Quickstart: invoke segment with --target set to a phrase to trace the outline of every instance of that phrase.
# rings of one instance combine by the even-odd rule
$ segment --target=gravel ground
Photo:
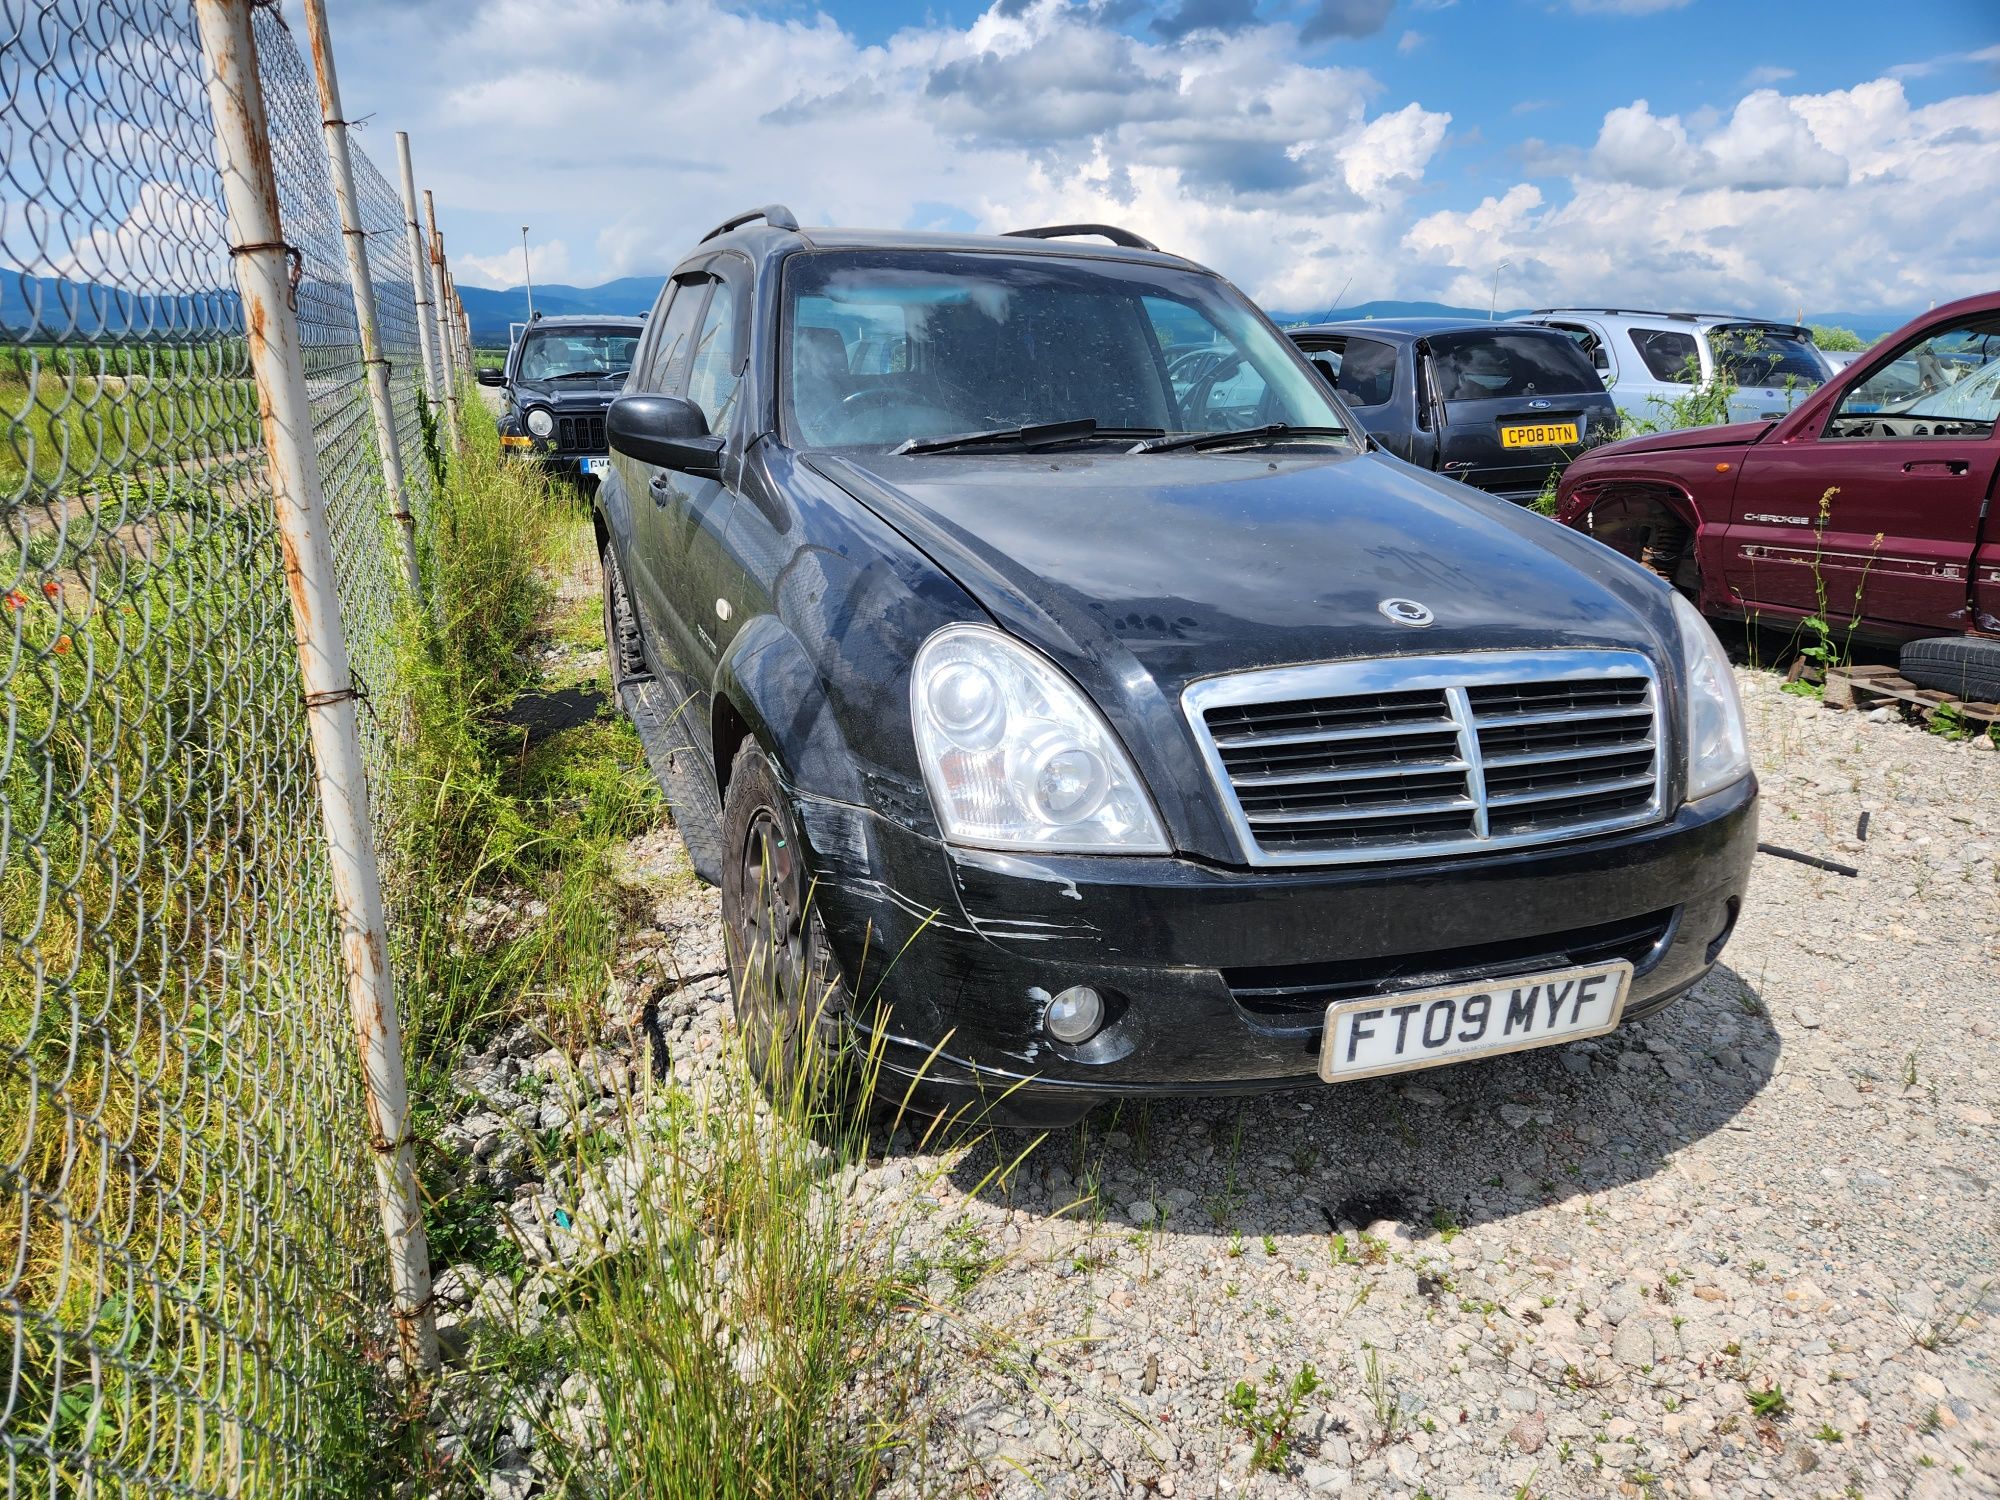
[[[923,1151],[899,1135],[855,1182],[866,1214],[905,1217],[904,1254],[929,1275],[930,1439],[904,1458],[891,1493],[992,1495],[1895,1496],[2000,1495],[2000,1038],[2000,754],[1782,694],[1769,674],[1742,672],[1770,841],[1860,867],[1857,879],[1764,857],[1724,964],[1687,1000],[1609,1037],[1450,1069],[1251,1100],[1128,1107],[1047,1138],[1010,1172],[995,1168],[1032,1138],[1004,1135],[950,1151]],[[712,976],[721,968],[717,894],[678,878],[622,948],[618,971],[658,1005],[648,1020],[684,1083],[712,1065],[726,1034],[727,982],[711,976],[662,990],[634,975]],[[675,836],[663,829],[627,851],[639,872],[681,869]],[[498,1495],[534,1492],[527,1456],[516,1453]],[[1319,1382],[1288,1408],[1280,1399],[1307,1366]]]

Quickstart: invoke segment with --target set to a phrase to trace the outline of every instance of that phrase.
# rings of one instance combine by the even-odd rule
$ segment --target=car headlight
[[[1687,797],[1692,800],[1722,789],[1747,776],[1751,768],[1746,732],[1733,672],[1718,638],[1696,608],[1677,592],[1673,598],[1688,705],[1688,734]]]
[[[912,708],[917,743],[931,798],[947,838],[960,843],[1073,851],[1169,852],[1162,826],[1128,758],[1098,712],[1052,663],[991,627],[953,624],[934,633],[917,654],[912,681]]]
[[[554,431],[554,420],[552,414],[545,408],[531,408],[526,414],[524,421],[529,432],[537,437],[546,438]]]

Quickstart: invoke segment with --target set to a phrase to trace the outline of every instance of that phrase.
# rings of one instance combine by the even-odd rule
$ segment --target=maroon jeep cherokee
[[[1612,443],[1577,458],[1560,481],[1556,516],[1671,579],[1712,616],[1781,622],[1823,613],[1833,634],[1893,643],[1927,636],[2000,637],[2000,519],[1993,500],[2000,461],[2000,291],[1935,308],[1877,344],[1781,420],[1679,430]]]

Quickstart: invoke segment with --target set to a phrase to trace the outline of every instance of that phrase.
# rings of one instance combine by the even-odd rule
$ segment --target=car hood
[[[1633,565],[1577,533],[1495,498],[1380,454],[1259,454],[808,456],[806,461],[904,534],[1008,629],[1046,650],[1102,698],[1141,695],[1145,683],[1169,699],[1198,677],[1277,664],[1465,650],[1607,646],[1637,648],[1660,662],[1673,626],[1662,589]],[[1424,629],[1393,623],[1380,609],[1387,599],[1417,600],[1436,616]]]
[[[1772,430],[1775,424],[1769,420],[1693,427],[1627,438],[1593,450],[1589,457],[1594,460],[1656,452],[1721,447],[1744,447],[1758,442]]]
[[[519,404],[540,404],[560,410],[600,410],[622,391],[626,376],[619,375],[596,381],[570,380],[552,382],[515,381],[513,390]]]

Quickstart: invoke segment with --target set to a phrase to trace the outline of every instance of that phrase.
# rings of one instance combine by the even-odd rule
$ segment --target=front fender
[[[743,736],[754,736],[771,756],[786,784],[801,795],[860,806],[871,805],[863,772],[839,725],[819,673],[807,651],[777,616],[765,614],[746,623],[736,634],[718,665],[713,683],[712,746],[719,784],[725,789],[731,763]]]

